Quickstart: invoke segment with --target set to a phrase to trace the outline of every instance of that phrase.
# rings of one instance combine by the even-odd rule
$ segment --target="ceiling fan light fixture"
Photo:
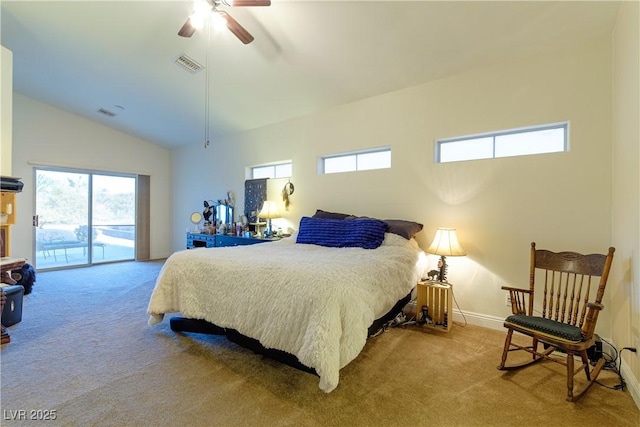
[[[213,13],[211,18],[213,29],[218,32],[225,30],[227,30],[228,26],[227,25],[227,20],[219,13],[221,12],[216,11],[216,13]]]
[[[192,27],[197,30],[202,30],[204,27],[207,16],[208,15],[203,15],[195,14],[195,13],[189,17],[189,22]]]
[[[194,2],[194,10],[193,15],[206,16],[212,9],[212,7],[207,0],[197,0],[195,1]]]
[[[210,14],[213,9],[206,0],[198,0],[194,2],[194,13],[189,17],[191,26],[199,30],[204,28],[205,23]]]

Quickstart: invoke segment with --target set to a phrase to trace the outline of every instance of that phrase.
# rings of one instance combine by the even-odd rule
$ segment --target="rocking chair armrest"
[[[600,303],[588,302],[587,305],[588,310],[584,324],[582,326],[582,333],[583,339],[587,340],[592,338],[593,336],[599,312],[604,309],[604,305]]]
[[[598,310],[600,311],[604,309],[604,305],[600,303],[588,302],[587,305],[588,308]]]
[[[511,306],[513,315],[522,314],[527,315],[527,307],[531,312],[532,308],[530,305],[532,300],[533,294],[533,290],[529,289],[524,289],[506,286],[502,286],[502,290],[509,291],[511,298]],[[528,306],[527,304],[527,300],[529,301]],[[528,295],[528,299],[526,298]]]
[[[502,290],[520,292],[529,294],[533,293],[533,291],[529,289],[525,289],[512,287],[506,286],[502,286],[501,288]]]

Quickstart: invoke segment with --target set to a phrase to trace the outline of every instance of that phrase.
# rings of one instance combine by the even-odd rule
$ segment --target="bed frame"
[[[186,332],[216,335],[226,335],[229,340],[256,353],[283,363],[300,370],[317,375],[316,370],[301,363],[296,356],[281,350],[266,348],[256,339],[246,336],[233,329],[220,327],[207,321],[200,319],[194,319],[183,317],[172,317],[170,320],[170,326],[173,331],[178,332]],[[368,338],[379,332],[384,326],[388,322],[395,318],[411,300],[411,292],[406,296],[398,301],[388,313],[375,320],[368,329]]]

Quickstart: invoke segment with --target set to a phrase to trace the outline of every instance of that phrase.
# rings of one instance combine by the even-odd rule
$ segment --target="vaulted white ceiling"
[[[212,141],[218,136],[245,131],[384,93],[414,86],[473,68],[574,47],[612,33],[619,7],[619,2],[475,1],[335,1],[273,0],[271,7],[223,8],[256,37],[254,42],[244,46],[231,32],[212,33],[209,41],[204,30],[188,39],[176,34],[194,8],[191,1],[1,1],[1,44],[14,53],[14,91],[168,148],[204,142],[206,72],[210,81],[209,125]],[[209,67],[193,75],[173,63],[183,53]],[[98,112],[99,108],[116,113],[112,118]]]

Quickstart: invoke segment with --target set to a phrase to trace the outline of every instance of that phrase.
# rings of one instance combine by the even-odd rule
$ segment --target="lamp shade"
[[[258,216],[260,218],[270,219],[277,218],[281,218],[275,201],[264,201],[262,208]]]
[[[459,243],[456,233],[456,229],[452,228],[438,228],[434,239],[431,245],[426,252],[430,254],[445,256],[464,256],[466,253]]]

